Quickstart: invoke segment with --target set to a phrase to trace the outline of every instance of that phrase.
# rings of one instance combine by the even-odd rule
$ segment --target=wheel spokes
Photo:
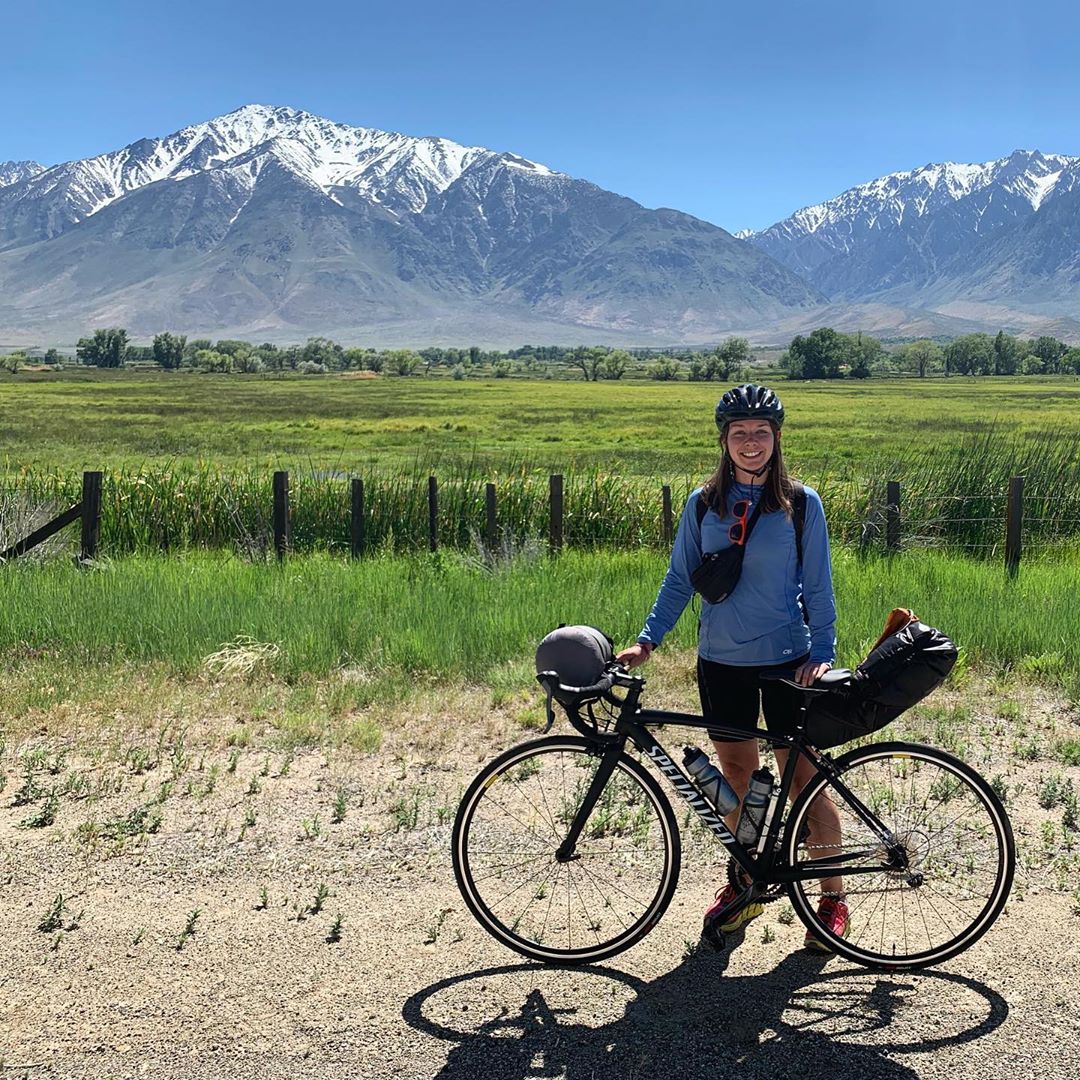
[[[824,836],[828,842],[817,844],[811,839],[795,853],[799,863],[837,853],[851,861],[838,868],[837,877],[843,877],[849,920],[848,944],[869,956],[883,959],[943,952],[981,924],[985,914],[1001,896],[1003,841],[992,809],[976,784],[928,753],[928,757],[880,755],[852,763],[843,773],[842,782],[895,838],[895,845],[882,843],[873,829],[837,794],[823,787],[812,799],[801,818],[811,825],[811,837]],[[825,891],[820,880],[805,880],[796,887],[812,909]],[[840,837],[828,832],[828,825],[839,817]],[[875,872],[853,874],[853,868]]]
[[[628,769],[616,768],[585,824],[569,862],[560,862],[555,858],[598,767],[598,758],[583,751],[566,749],[535,754],[509,764],[487,781],[475,801],[468,837],[468,869],[473,895],[496,922],[519,940],[566,953],[607,944],[633,930],[656,901],[668,874],[670,849],[659,808],[641,782]]]

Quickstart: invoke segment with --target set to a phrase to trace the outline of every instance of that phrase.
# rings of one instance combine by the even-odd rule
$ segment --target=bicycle
[[[800,920],[833,951],[869,968],[916,969],[945,961],[973,944],[988,930],[1006,903],[1015,868],[1015,846],[1009,820],[997,794],[970,766],[942,750],[896,740],[857,747],[835,758],[813,746],[806,735],[807,708],[814,697],[844,685],[851,672],[830,671],[810,689],[785,680],[805,693],[793,734],[787,737],[756,728],[756,737],[793,751],[774,790],[757,844],[746,848],[648,728],[670,725],[745,735],[697,715],[641,707],[645,678],[611,667],[596,685],[565,687],[553,671],[537,675],[547,692],[547,733],[554,722],[553,694],[579,735],[549,735],[511,747],[483,769],[464,793],[452,830],[452,859],[458,885],[469,910],[495,939],[529,958],[558,965],[602,961],[636,944],[656,926],[674,895],[680,873],[681,839],[672,805],[650,770],[625,750],[628,742],[664,776],[730,854],[729,879],[742,894],[726,916],[748,903],[776,899],[786,891]],[[834,934],[816,918],[817,882],[843,874],[851,924],[848,938]],[[841,814],[842,845],[821,857],[808,839],[820,799],[829,799]],[[798,753],[808,756],[817,772],[787,810]]]

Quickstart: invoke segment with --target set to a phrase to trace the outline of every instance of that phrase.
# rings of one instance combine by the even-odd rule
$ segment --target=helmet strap
[[[773,462],[772,458],[760,469],[755,471],[739,466],[737,470],[756,478],[761,477],[771,469]],[[729,468],[729,474],[732,482],[738,482],[737,478],[736,467],[730,454],[725,452]]]
[[[776,448],[769,460],[758,470],[750,470],[740,465],[737,469],[755,478],[761,477],[771,469],[776,459]],[[723,446],[724,452],[729,468],[729,474],[732,482],[737,482],[736,467],[732,456],[728,450],[725,442]]]

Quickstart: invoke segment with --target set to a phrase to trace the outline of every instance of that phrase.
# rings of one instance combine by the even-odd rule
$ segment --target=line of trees
[[[406,376],[445,367],[456,380],[478,370],[502,378],[516,371],[534,375],[560,368],[564,373],[579,372],[585,381],[620,380],[628,371],[661,380],[687,377],[692,381],[729,380],[750,362],[751,350],[747,339],[732,337],[709,351],[686,349],[626,350],[600,346],[525,346],[507,351],[486,351],[477,346],[379,350],[370,348],[347,348],[327,337],[312,337],[302,345],[278,346],[272,343],[254,344],[237,340],[190,339],[185,335],[163,332],[155,336],[150,346],[133,345],[124,328],[99,329],[76,343],[77,362],[107,368],[155,364],[166,370],[194,369],[206,372],[252,373],[294,371],[313,374],[352,370]]]
[[[913,374],[922,377],[934,374],[953,375],[1047,375],[1080,374],[1080,349],[1047,335],[1032,339],[1025,339],[1000,331],[995,335],[976,333],[961,336],[943,344],[925,339],[899,345],[888,351],[878,339],[862,334],[849,335],[825,326],[805,336],[795,336],[780,362],[791,379],[869,378],[875,376]]]
[[[150,346],[130,345],[125,329],[95,330],[91,337],[80,338],[76,348],[78,362],[100,367],[156,364],[166,370],[191,368],[206,372],[229,372],[248,373],[296,371],[313,374],[345,370],[365,370],[411,375],[425,364],[424,356],[409,349],[385,350],[346,348],[326,337],[312,337],[303,345],[279,346],[270,342],[258,344],[232,339],[188,339],[186,335],[164,332],[155,336]],[[459,350],[467,356],[469,350]]]
[[[746,339],[732,336],[712,348],[621,349],[599,346],[525,346],[505,352],[478,348],[430,347],[418,350],[346,347],[327,337],[311,337],[302,345],[255,344],[234,339],[189,339],[186,335],[162,332],[147,346],[133,345],[125,328],[106,328],[79,339],[76,349],[77,362],[107,368],[155,365],[166,370],[191,369],[207,372],[320,374],[348,370],[403,376],[443,369],[455,380],[478,374],[500,378],[516,373],[544,377],[582,378],[586,381],[619,380],[628,374],[663,381],[683,380],[733,382],[763,374]],[[787,377],[794,380],[946,375],[1080,375],[1080,349],[1048,335],[1027,339],[1005,333],[971,333],[943,343],[928,339],[887,346],[870,334],[846,334],[825,326],[808,334],[795,336],[778,362]],[[0,367],[16,373],[29,357],[22,352],[0,356]],[[66,359],[54,348],[34,359],[57,365]]]

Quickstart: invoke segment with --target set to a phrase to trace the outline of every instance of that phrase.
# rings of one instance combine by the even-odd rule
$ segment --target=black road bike
[[[833,951],[863,965],[908,970],[943,962],[970,946],[988,930],[1006,903],[1016,864],[1012,829],[999,797],[970,766],[938,748],[894,741],[863,745],[834,758],[812,746],[805,733],[806,710],[814,694],[826,693],[843,675],[832,671],[811,688],[804,688],[803,704],[793,736],[783,737],[758,729],[757,737],[792,751],[771,799],[759,840],[751,849],[742,844],[650,730],[668,725],[743,734],[696,715],[642,708],[643,677],[613,668],[594,687],[562,687],[553,671],[538,676],[548,692],[548,731],[554,719],[553,694],[580,735],[550,735],[513,746],[484,768],[463,795],[452,832],[452,858],[458,885],[471,912],[496,939],[525,956],[548,963],[586,963],[604,960],[636,944],[657,925],[675,893],[680,870],[681,839],[672,805],[644,762],[651,762],[730,853],[729,878],[741,894],[725,918],[745,904],[775,899],[786,892],[801,921]],[[851,920],[847,939],[831,932],[815,917],[823,880],[842,876]],[[812,839],[827,800],[840,814],[842,842],[823,853]],[[798,754],[811,761],[817,773],[787,809]]]

